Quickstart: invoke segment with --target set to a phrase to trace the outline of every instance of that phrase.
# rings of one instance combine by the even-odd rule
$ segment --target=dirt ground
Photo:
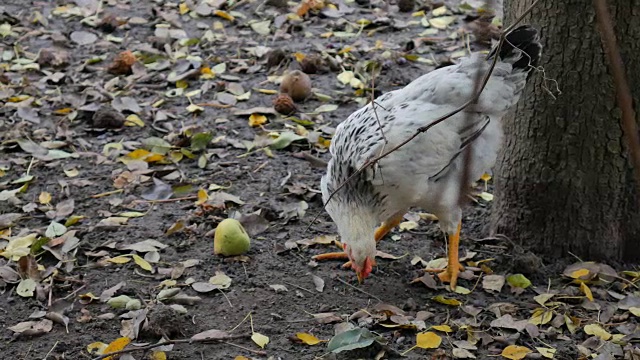
[[[0,332],[0,351],[5,359],[92,359],[86,347],[93,342],[109,343],[131,330],[121,316],[130,310],[115,309],[105,301],[120,294],[139,300],[148,314],[133,343],[155,343],[163,336],[182,340],[202,331],[217,329],[244,336],[220,342],[175,344],[166,354],[168,359],[232,359],[236,357],[284,359],[367,359],[396,357],[416,344],[416,326],[402,326],[388,319],[391,313],[413,319],[422,315],[427,327],[446,324],[453,330],[437,332],[444,339],[439,349],[415,349],[405,354],[408,359],[453,358],[452,350],[470,344],[466,351],[481,359],[495,358],[509,345],[525,346],[532,351],[528,358],[543,358],[539,347],[556,349],[555,359],[579,359],[586,351],[605,359],[640,359],[638,317],[628,311],[640,306],[637,287],[629,286],[634,274],[607,284],[590,282],[594,303],[561,273],[570,262],[550,265],[502,238],[486,238],[491,202],[476,196],[463,213],[462,254],[474,252],[472,267],[484,269],[459,282],[470,294],[453,293],[438,283],[411,282],[424,275],[424,264],[411,262],[418,257],[427,262],[445,255],[445,242],[436,222],[418,216],[419,208],[406,217],[408,230],[395,229],[379,244],[379,249],[400,259],[380,259],[372,277],[359,286],[353,271],[342,270],[339,262],[313,262],[310,257],[336,248],[321,244],[305,245],[301,240],[335,235],[335,227],[323,209],[318,185],[324,170],[302,152],[327,161],[329,155],[319,136],[329,139],[335,126],[360,106],[352,89],[335,78],[346,69],[339,67],[311,75],[314,91],[332,98],[314,97],[298,106],[301,113],[310,113],[323,104],[339,105],[335,110],[291,119],[262,109],[269,121],[259,126],[249,126],[249,113],[237,115],[237,111],[258,107],[271,108],[274,94],[259,89],[276,90],[268,75],[281,75],[284,68],[299,66],[291,54],[319,54],[343,59],[346,68],[372,59],[383,67],[375,85],[381,93],[404,85],[421,74],[452,62],[467,45],[465,36],[453,37],[473,18],[474,10],[460,10],[458,2],[448,2],[446,15],[455,17],[446,29],[422,35],[421,17],[381,2],[335,3],[352,11],[339,14],[307,14],[304,22],[288,21],[285,15],[296,9],[275,1],[185,2],[186,13],[181,15],[178,1],[102,1],[99,11],[93,8],[100,1],[7,1],[0,5],[0,24],[11,24],[11,34],[4,35],[0,43],[0,79],[0,137],[2,149],[0,191],[17,189],[26,174],[33,176],[24,191],[0,200],[1,214],[22,214],[0,228],[0,250],[14,237],[34,233],[44,237],[53,222],[64,224],[74,215],[84,217],[53,238],[78,238],[77,246],[65,252],[51,243],[34,253],[40,279],[34,296],[20,296],[5,269],[18,269],[23,280],[32,267],[0,257]],[[152,137],[163,138],[178,149],[189,143],[187,130],[212,132],[206,148],[166,163],[124,163],[120,159]],[[213,228],[235,212],[245,215],[242,221],[252,235],[252,247],[245,257],[228,259],[213,254]],[[330,340],[344,324],[370,329],[386,342],[351,352],[329,353],[324,342],[313,346],[296,341],[296,333],[309,333],[323,340]],[[107,260],[133,252],[123,247],[151,238],[167,246],[149,255],[144,251],[135,252],[152,263],[152,272],[143,269],[133,261],[118,263]],[[526,289],[505,285],[501,291],[489,292],[478,274],[523,274],[534,284]],[[132,75],[114,75],[106,71],[117,54],[129,49],[153,67],[134,67]],[[95,122],[97,108],[106,104],[126,116],[137,114],[144,126],[113,126]],[[34,59],[42,49],[54,47],[67,51],[66,63],[55,68],[56,54],[37,69],[13,67],[22,59]],[[282,149],[262,150],[269,133],[279,134],[288,128],[303,138]],[[545,323],[526,327],[496,325],[495,318],[531,319],[540,307],[551,313]],[[199,293],[189,284],[206,281],[220,271],[232,279],[229,287]],[[20,322],[52,319],[53,328],[31,335],[8,329]],[[181,39],[162,39],[162,29],[184,30],[187,38],[203,39],[214,34],[217,38],[194,45],[177,45]],[[235,16],[232,22],[220,16],[194,15],[200,3],[210,3]],[[169,94],[177,87],[175,77],[195,68],[196,73],[178,80],[186,82],[184,93],[199,89],[203,92],[190,98]],[[228,107],[229,84],[240,84],[251,96]],[[283,49],[289,62],[266,69],[269,49]],[[180,289],[187,299],[160,301],[157,294],[167,288]],[[613,335],[616,342],[583,330],[584,325],[597,323]],[[258,34],[249,21],[271,19],[269,36]],[[251,329],[270,338],[263,350],[250,339]],[[97,11],[98,21],[113,13],[112,26],[88,27]],[[534,296],[549,293],[563,299],[551,304],[535,302]],[[200,69],[223,63],[227,69],[207,78]],[[40,149],[59,149],[74,156],[50,159]],[[196,205],[198,189],[209,191],[209,201]],[[178,303],[187,311],[183,315],[166,306]],[[437,5],[427,1],[423,8],[427,17]],[[438,296],[461,301],[460,305],[446,305]],[[473,51],[488,48],[475,42],[468,43]],[[373,22],[360,29],[356,22],[362,18]],[[188,111],[190,103],[201,105],[202,111]],[[102,293],[122,282],[113,294]],[[143,351],[127,354],[141,360]],[[474,192],[486,191],[481,180]],[[89,301],[87,293],[105,297]],[[594,277],[603,274],[585,265]],[[577,324],[572,333],[565,321]],[[339,37],[351,31],[362,34]],[[166,200],[166,183],[172,200]],[[417,61],[407,53],[429,61]],[[334,36],[320,37],[331,30]]]

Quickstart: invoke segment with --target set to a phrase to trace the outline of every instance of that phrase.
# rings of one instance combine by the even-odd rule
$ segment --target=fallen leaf
[[[427,349],[434,349],[440,346],[442,342],[442,338],[434,332],[423,332],[416,335],[416,346],[420,348]]]
[[[505,283],[505,277],[501,275],[488,275],[483,278],[482,284],[484,289],[488,291],[500,292]]]
[[[584,332],[589,335],[593,335],[596,336],[605,341],[607,341],[611,339],[612,335],[600,326],[596,324],[589,324],[584,327]]]
[[[327,340],[321,340],[314,336],[310,334],[306,333],[297,333],[296,336],[299,339],[305,344],[308,345],[316,345],[322,342],[324,342]]]
[[[588,300],[592,302],[594,301],[593,295],[589,287],[583,282],[580,283],[580,288],[581,292],[585,295]]]
[[[324,280],[321,278],[313,274],[311,275],[314,283],[315,289],[319,292],[323,292],[325,284]]]
[[[536,349],[542,356],[546,358],[553,359],[556,352],[556,349],[550,348],[540,347],[536,347]]]
[[[356,328],[354,329],[348,330],[334,336],[329,342],[327,346],[327,350],[334,353],[338,353],[343,351],[347,351],[361,348],[365,348],[373,344],[376,338],[376,336],[367,329],[361,328]]]
[[[528,354],[532,352],[531,350],[525,347],[521,346],[514,345],[510,345],[503,349],[503,350],[501,354],[504,358],[515,360],[517,360],[524,359],[527,355]]]
[[[255,343],[262,348],[264,348],[269,342],[269,337],[266,336],[256,332],[254,332],[251,337],[251,338],[254,342]]]
[[[249,124],[251,127],[255,127],[263,124],[267,122],[267,117],[263,115],[255,113],[249,116]]]
[[[436,295],[438,296],[433,297],[433,300],[446,305],[456,306],[460,306],[462,304],[459,300],[450,298],[447,298],[441,295]]]
[[[524,289],[525,289],[532,285],[531,281],[521,274],[512,274],[514,275],[509,275],[506,279],[506,280],[511,286]]]

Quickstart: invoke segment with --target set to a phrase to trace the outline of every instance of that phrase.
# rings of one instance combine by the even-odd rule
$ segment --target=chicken
[[[438,276],[442,282],[449,283],[451,289],[455,289],[459,272],[464,269],[459,260],[458,251],[461,227],[461,206],[459,200],[465,156],[458,156],[472,143],[469,180],[477,180],[494,165],[503,137],[501,119],[517,102],[533,69],[537,66],[542,50],[537,30],[530,26],[520,26],[507,35],[494,70],[477,102],[418,136],[410,142],[377,162],[346,183],[326,204],[326,210],[337,226],[344,252],[315,255],[314,260],[349,259],[347,265],[354,269],[360,282],[369,275],[374,265],[377,242],[399,223],[409,208],[418,207],[435,214],[439,220],[438,224],[448,237],[448,265]],[[419,77],[403,88],[388,92],[355,112],[337,126],[330,148],[332,157],[321,180],[321,191],[325,203],[336,189],[366,163],[410,137],[421,127],[458,108],[473,96],[474,83],[479,66],[483,75],[488,71],[498,49],[494,48],[488,56],[477,53],[463,59],[457,64],[438,69]]]

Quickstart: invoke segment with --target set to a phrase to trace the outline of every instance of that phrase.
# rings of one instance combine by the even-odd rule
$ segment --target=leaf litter
[[[469,48],[485,50],[501,25],[478,1],[413,4],[408,12],[378,1],[302,1],[295,3],[242,1],[132,2],[110,0],[49,3],[27,9],[13,0],[0,6],[0,151],[11,155],[0,160],[0,287],[12,300],[0,299],[7,323],[8,356],[24,356],[25,342],[38,341],[44,356],[80,358],[176,339],[194,341],[191,358],[210,345],[226,357],[284,356],[304,349],[316,354],[373,351],[372,359],[405,352],[408,358],[449,355],[456,358],[599,357],[637,358],[640,309],[639,270],[591,262],[570,263],[561,273],[545,270],[544,276],[517,266],[519,250],[500,240],[464,241],[466,270],[456,292],[449,292],[425,269],[444,267],[436,217],[413,213],[379,245],[377,272],[364,284],[351,288],[336,279],[347,276],[347,284],[354,283],[352,274],[332,265],[309,261],[312,254],[340,243],[329,220],[323,215],[307,230],[312,218],[320,211],[319,179],[328,150],[336,123],[375,96],[408,83],[416,76],[464,56]],[[211,230],[227,216],[241,220],[256,245],[247,255],[222,259],[213,255]],[[465,210],[476,224],[484,224],[492,194],[491,176],[485,174],[474,189],[472,210]],[[153,359],[170,358],[175,342],[154,348]],[[284,78],[293,71],[301,71],[302,88]],[[425,251],[424,236],[437,246]],[[384,301],[372,304],[370,293]],[[126,354],[138,359],[141,351]]]

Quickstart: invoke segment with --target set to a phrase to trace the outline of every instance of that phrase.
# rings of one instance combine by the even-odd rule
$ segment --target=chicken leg
[[[444,269],[426,269],[427,272],[439,272],[438,276],[441,281],[450,283],[450,289],[455,290],[459,273],[459,272],[465,268],[459,263],[459,243],[461,228],[461,222],[459,222],[455,233],[449,235],[448,260],[448,266]]]
[[[398,214],[383,222],[375,231],[374,238],[377,243],[402,221],[404,214]],[[312,259],[320,261],[325,260],[349,260],[347,255],[344,251],[342,252],[334,252],[321,254],[313,256]],[[347,261],[343,266],[343,268],[351,268],[351,261]],[[343,245],[339,242],[336,242],[336,245],[342,249],[343,249]]]

